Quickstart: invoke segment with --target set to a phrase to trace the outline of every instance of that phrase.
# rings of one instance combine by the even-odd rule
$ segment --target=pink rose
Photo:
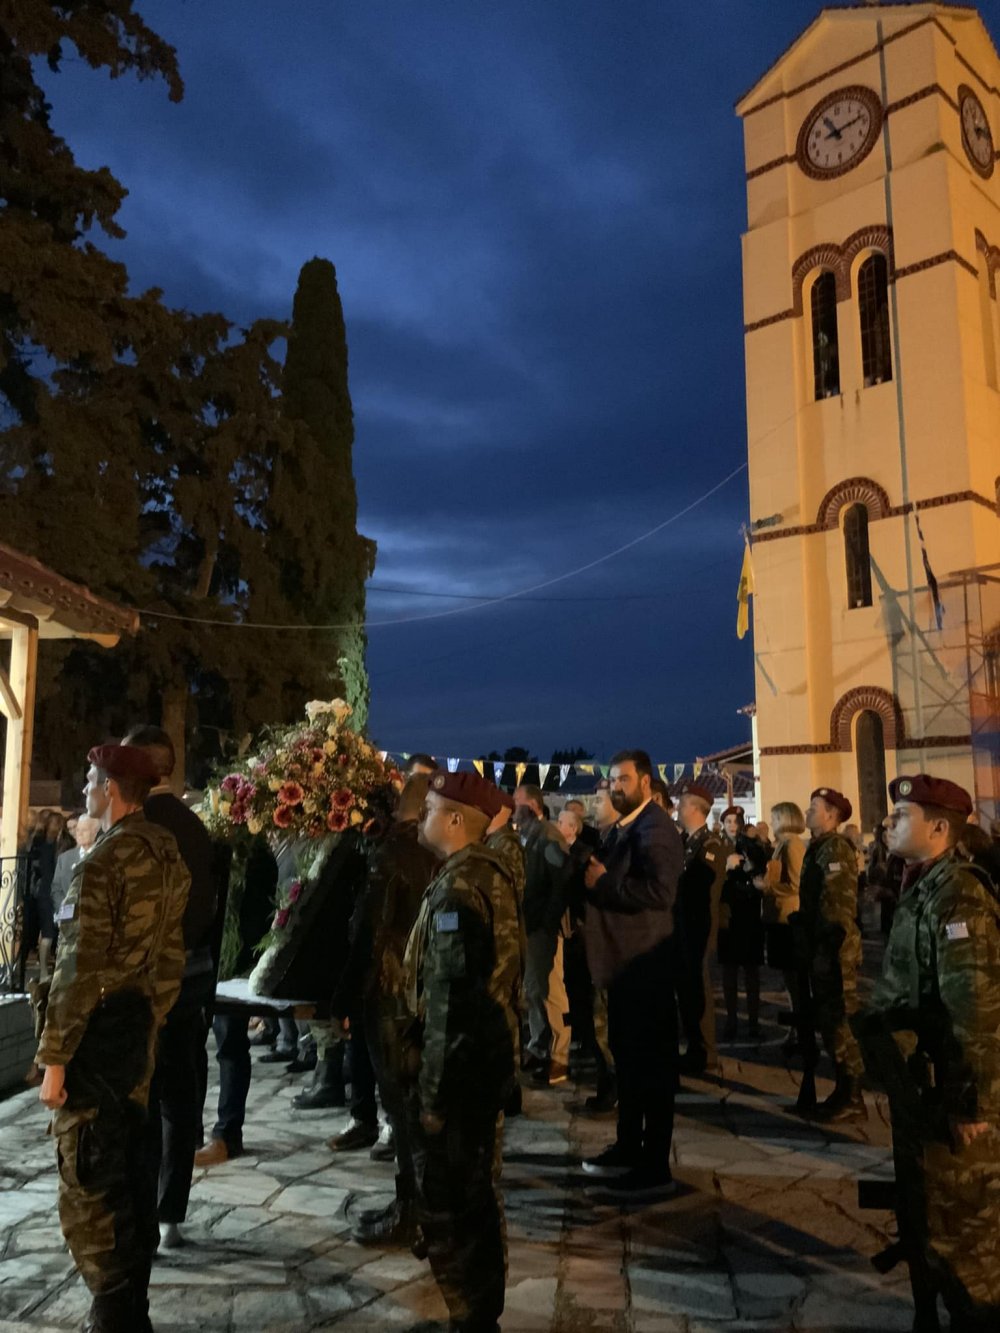
[[[282,908],[276,912],[273,925],[277,929],[283,929],[287,924],[289,919],[290,913],[287,908]]]
[[[301,882],[295,880],[290,887],[288,895],[289,903],[294,903],[298,901],[301,896],[302,890]]]

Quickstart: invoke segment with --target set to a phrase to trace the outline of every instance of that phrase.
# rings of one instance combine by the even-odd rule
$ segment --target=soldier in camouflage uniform
[[[726,871],[726,859],[721,838],[710,830],[707,821],[715,797],[707,788],[692,782],[686,784],[678,798],[678,821],[684,832],[684,862],[678,884],[677,911],[678,944],[676,957],[678,1010],[688,1046],[680,1061],[681,1073],[697,1074],[718,1069],[714,993],[708,960],[716,945],[721,893]]]
[[[87,814],[101,814],[105,831],[74,874],[60,913],[60,946],[36,1063],[46,1068],[39,1098],[52,1110],[59,1168],[59,1210],[63,1233],[79,1270],[93,1295],[88,1333],[142,1333],[149,1328],[147,1293],[151,1261],[158,1241],[157,1186],[145,1142],[148,1097],[158,1031],[179,993],[185,962],[182,922],[190,880],[172,833],[144,818],[143,802],[158,775],[148,752],[134,746],[101,746],[89,752]]]
[[[408,1038],[411,1061],[410,1117],[413,1130],[418,1216],[431,1266],[447,1305],[453,1333],[495,1333],[504,1303],[506,1247],[499,1179],[504,1103],[515,1082],[522,980],[522,931],[516,891],[505,858],[482,843],[487,826],[500,807],[495,788],[474,773],[434,774],[421,821],[421,841],[446,860],[425,895],[406,949],[407,998],[413,1021]]]
[[[932,1306],[937,1291],[942,1295],[955,1332],[1000,1329],[1000,904],[984,873],[965,862],[954,848],[973,805],[968,793],[950,781],[923,775],[894,779],[889,791],[895,806],[888,822],[888,847],[907,864],[880,979],[868,1007],[856,1022],[873,1074],[885,1077],[892,1112],[900,1235],[906,1243],[918,1303]],[[901,1138],[910,1145],[909,1158],[899,1152]],[[926,1279],[922,1287],[915,1278],[921,1270]]]
[[[831,788],[823,787],[813,792],[805,819],[811,836],[804,858],[800,878],[799,932],[807,960],[815,1021],[835,1068],[836,1083],[832,1094],[811,1113],[811,1118],[824,1123],[863,1119],[867,1114],[862,1093],[863,1059],[848,1019],[858,1010],[857,973],[862,954],[861,936],[857,923],[857,856],[851,843],[837,831],[842,823],[850,819],[852,808],[848,798]]]

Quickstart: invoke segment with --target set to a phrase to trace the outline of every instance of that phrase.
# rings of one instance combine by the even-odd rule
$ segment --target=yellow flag
[[[477,773],[481,778],[484,777],[484,760],[473,760],[472,763]]]
[[[527,765],[523,762],[517,764],[515,768],[516,780],[516,784],[520,785],[525,774]]]
[[[738,593],[737,637],[741,639],[746,635],[749,625],[749,598],[754,592],[754,583],[750,544],[746,539]]]

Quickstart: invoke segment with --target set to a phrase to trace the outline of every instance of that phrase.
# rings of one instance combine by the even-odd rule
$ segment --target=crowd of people
[[[193,1172],[241,1155],[253,1053],[313,1077],[293,1101],[299,1109],[351,1106],[351,1122],[328,1147],[396,1160],[396,1196],[388,1207],[351,1218],[358,1244],[408,1246],[429,1261],[456,1333],[495,1333],[505,1300],[506,1238],[499,1182],[505,1120],[522,1113],[522,1085],[559,1090],[589,1062],[597,1084],[584,1110],[615,1117],[614,1140],[580,1166],[598,1196],[627,1203],[670,1198],[675,1093],[681,1077],[720,1075],[713,968],[722,973],[722,1044],[739,1040],[741,979],[749,1042],[761,1039],[760,967],[775,968],[788,991],[790,1057],[819,1033],[834,1067],[833,1092],[805,1113],[822,1125],[863,1119],[865,1072],[889,1091],[898,1162],[922,1187],[897,1210],[915,1290],[941,1292],[957,1330],[995,1328],[1000,1305],[998,1131],[1000,1092],[1000,916],[997,842],[972,822],[972,800],[956,783],[920,774],[894,780],[891,811],[871,850],[860,847],[848,798],[829,786],[771,808],[769,825],[748,823],[736,804],[713,821],[713,793],[695,780],[667,790],[642,750],[621,750],[591,797],[566,801],[553,820],[547,792],[525,783],[509,795],[475,773],[442,772],[429,755],[412,756],[400,786],[392,826],[377,838],[347,835],[326,868],[334,911],[324,938],[310,940],[313,1016],[308,1025],[266,1015],[248,1028],[247,1012],[213,1009],[223,932],[232,940],[222,975],[245,975],[273,909],[283,850],[259,836],[232,867],[170,784],[175,757],[165,732],[142,726],[89,754],[85,817],[100,836],[59,851],[60,826],[40,820],[29,847],[49,896],[34,895],[60,933],[49,993],[39,1001],[41,1099],[53,1112],[64,1236],[92,1295],[91,1333],[149,1330],[147,1287],[156,1248],[180,1244]],[[860,882],[879,902],[889,939],[882,977],[863,1007],[858,992]],[[220,1069],[215,1126],[203,1134],[209,1030]]]

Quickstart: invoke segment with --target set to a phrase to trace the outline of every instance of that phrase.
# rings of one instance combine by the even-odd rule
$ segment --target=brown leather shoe
[[[239,1154],[232,1151],[223,1139],[213,1138],[206,1146],[195,1153],[194,1164],[196,1169],[205,1169],[224,1163]]]

